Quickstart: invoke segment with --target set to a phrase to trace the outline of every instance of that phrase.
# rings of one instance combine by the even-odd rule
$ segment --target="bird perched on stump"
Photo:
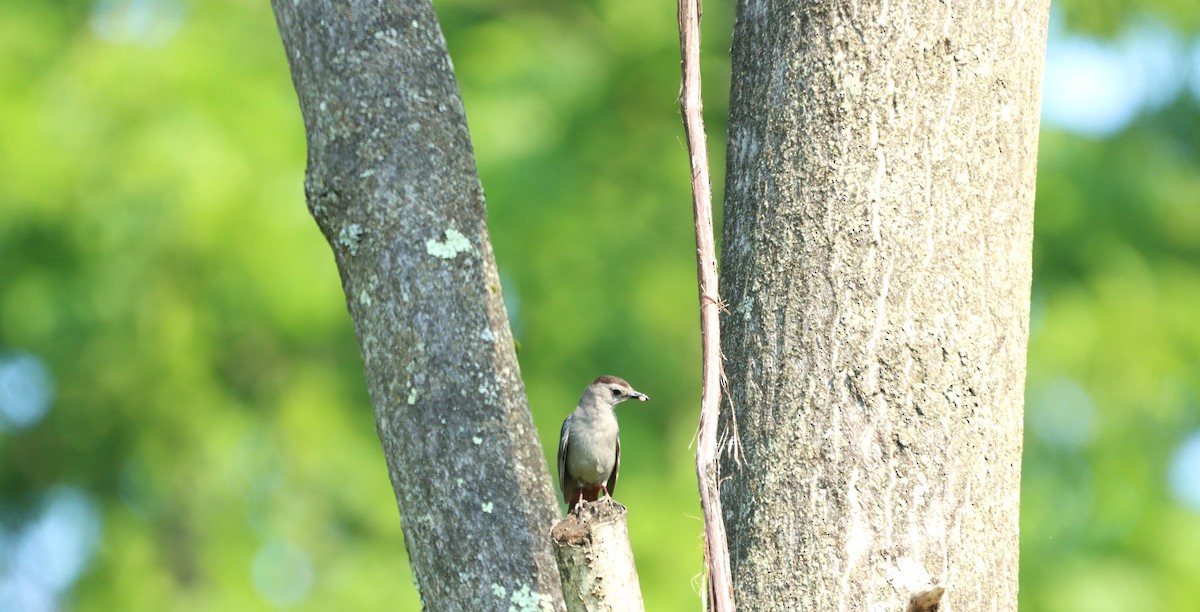
[[[617,405],[629,399],[647,401],[649,397],[635,390],[623,379],[613,376],[600,376],[586,388],[577,407],[563,422],[558,452],[558,473],[561,491],[569,512],[585,501],[597,501],[602,494],[612,497],[618,474],[620,448],[618,423],[614,411]]]

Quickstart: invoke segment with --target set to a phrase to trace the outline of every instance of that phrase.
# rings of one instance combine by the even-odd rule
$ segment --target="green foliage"
[[[48,365],[56,395],[47,417],[26,430],[0,429],[0,535],[15,533],[53,487],[74,486],[92,497],[101,518],[101,541],[88,567],[67,597],[78,610],[417,609],[395,508],[334,263],[303,203],[304,136],[287,66],[267,2],[0,2],[0,354],[27,352]],[[649,610],[693,609],[701,557],[691,443],[698,401],[699,343],[687,162],[677,110],[678,60],[673,5],[635,0],[569,2],[456,0],[438,5],[463,92],[490,210],[490,228],[518,340],[523,373],[545,451],[555,449],[558,425],[590,378],[605,372],[624,376],[655,401],[622,409],[625,461],[618,497],[630,506],[630,528]],[[1200,334],[1198,115],[1195,100],[1183,98],[1104,141],[1046,131],[1041,146],[1022,531],[1022,606],[1028,610],[1184,609],[1200,598],[1200,519],[1167,495],[1166,467],[1176,446],[1199,426]],[[705,15],[706,108],[719,202],[732,5],[712,2]],[[1108,33],[1129,17],[1079,2],[1062,5],[1068,26]],[[1151,6],[1187,33],[1199,28],[1194,3],[1160,1]]]
[[[1200,514],[1169,496],[1168,468],[1181,443],[1200,428],[1200,264],[1200,166],[1196,163],[1200,113],[1195,99],[1180,98],[1173,104],[1144,116],[1110,139],[1094,140],[1048,130],[1042,132],[1035,231],[1034,317],[1031,323],[1022,504],[1021,609],[1054,611],[1185,610],[1200,600],[1200,560],[1190,552],[1200,547]]]

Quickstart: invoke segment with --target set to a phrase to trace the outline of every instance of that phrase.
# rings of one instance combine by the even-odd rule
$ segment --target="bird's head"
[[[614,407],[621,402],[631,399],[635,399],[643,402],[649,400],[648,396],[635,390],[624,379],[614,376],[606,375],[598,378],[591,383],[585,392],[585,397],[589,395],[598,404]]]

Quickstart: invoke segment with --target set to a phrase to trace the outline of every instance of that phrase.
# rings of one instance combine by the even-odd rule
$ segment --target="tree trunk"
[[[371,400],[401,516],[411,567],[427,610],[562,609],[561,590],[548,536],[557,508],[544,459],[527,406],[486,226],[486,212],[464,113],[443,36],[428,0],[313,2],[273,1],[309,138],[307,192],[309,208],[333,248],[361,348]]]
[[[735,27],[722,269],[730,311],[721,326],[734,422],[724,421],[723,432],[739,432],[743,461],[722,460],[723,494],[737,600],[742,610],[906,610],[936,609],[949,610],[1014,610],[1017,602],[1019,482],[1037,133],[1048,8],[1046,0],[1017,4],[980,1],[772,2],[741,0]]]

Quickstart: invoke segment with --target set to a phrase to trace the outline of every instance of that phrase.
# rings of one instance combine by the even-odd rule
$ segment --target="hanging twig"
[[[707,572],[709,609],[715,612],[733,612],[734,604],[728,550],[718,487],[717,443],[721,380],[721,355],[719,343],[719,312],[720,306],[711,201],[711,183],[702,111],[699,60],[701,11],[698,0],[678,0],[678,14],[682,75],[680,102],[690,159],[696,239],[703,363],[702,390],[696,460],[698,482],[705,527],[705,560]]]

